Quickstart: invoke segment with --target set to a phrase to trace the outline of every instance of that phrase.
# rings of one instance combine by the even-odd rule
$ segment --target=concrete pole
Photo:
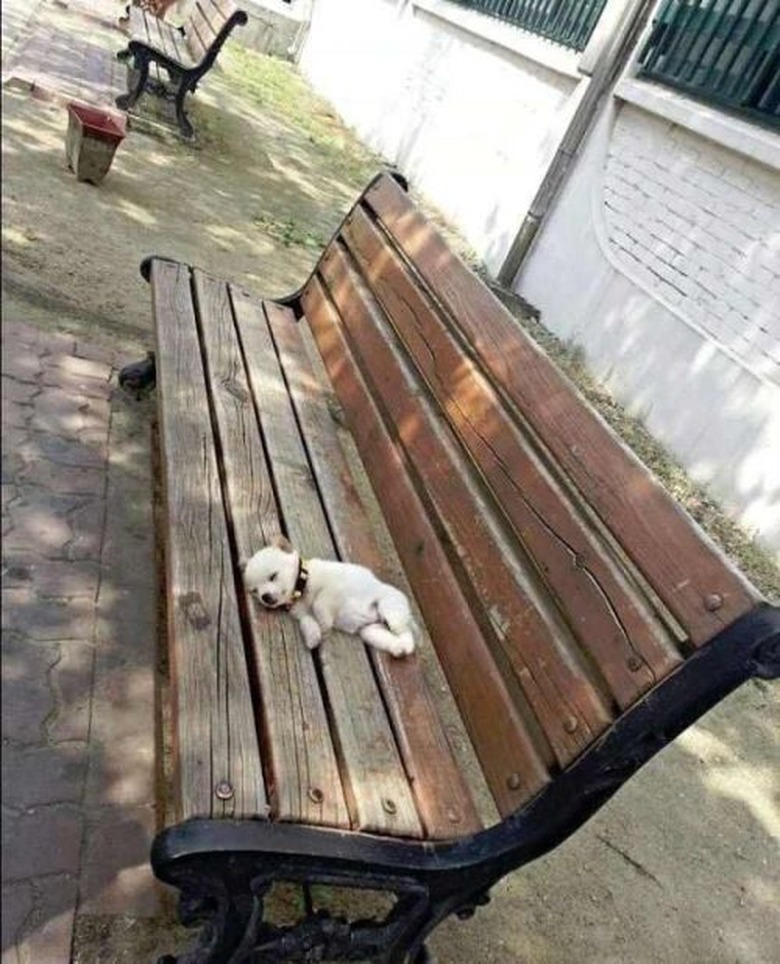
[[[571,120],[538,191],[498,273],[498,281],[504,287],[511,288],[547,214],[560,192],[585,136],[593,125],[603,99],[609,95],[625,66],[656,0],[612,0],[605,9],[579,64],[581,72],[591,75],[584,93],[572,116]]]

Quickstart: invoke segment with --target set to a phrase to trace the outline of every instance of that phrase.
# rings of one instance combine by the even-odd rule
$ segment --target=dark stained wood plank
[[[730,564],[638,460],[568,382],[479,279],[457,257],[391,178],[383,176],[366,191],[366,202],[453,317],[461,331],[499,385],[507,392],[626,552],[697,646],[702,644],[753,607],[758,597],[754,588]]]
[[[302,296],[302,306],[346,415],[369,475],[391,529],[397,549],[416,594],[440,660],[452,688],[499,811],[504,815],[523,804],[550,780],[548,765],[553,755],[532,723],[530,710],[523,714],[521,695],[511,693],[453,572],[426,510],[409,479],[399,451],[383,425],[380,414],[352,356],[339,320],[317,278],[309,282]]]
[[[620,706],[625,708],[681,662],[659,621],[594,534],[592,522],[570,500],[547,471],[527,438],[523,437],[485,377],[448,330],[447,322],[422,293],[416,278],[389,245],[386,237],[358,208],[346,222],[342,233],[364,276],[443,411],[509,519],[578,640],[594,660]]]
[[[312,657],[288,622],[266,613],[247,596],[246,611],[259,687],[266,772],[271,776],[273,819],[347,828],[350,823],[326,713]],[[220,441],[220,451],[229,516],[239,559],[245,559],[281,530],[276,504],[237,334],[227,285],[195,270],[194,280],[206,358],[207,377]],[[245,299],[238,297],[240,314],[245,318]]]
[[[326,689],[333,734],[342,769],[342,781],[357,830],[418,838],[424,834],[378,688],[362,640],[335,632],[319,647],[318,658]],[[266,320],[259,303],[234,298],[250,383],[256,404],[288,536],[305,556],[334,558],[332,542],[312,471],[303,445]],[[278,619],[290,619],[280,614]]]
[[[387,704],[427,838],[444,839],[475,832],[481,825],[465,781],[460,773],[425,681],[417,655],[399,660],[373,649],[369,650]],[[342,558],[366,565],[381,577],[390,582],[367,516],[340,445],[332,412],[333,399],[316,378],[307,351],[306,336],[311,337],[306,326],[297,324],[292,311],[266,302],[266,312],[326,508],[327,515]]]
[[[474,589],[476,598],[490,621],[543,730],[562,765],[570,763],[611,721],[610,709],[593,684],[586,665],[568,639],[565,631],[533,585],[533,577],[501,536],[488,503],[468,480],[468,469],[456,449],[454,440],[428,405],[381,324],[378,310],[341,253],[334,245],[319,266],[360,363],[398,434],[399,440],[424,487]]]
[[[174,720],[180,820],[192,817],[240,817],[265,816],[268,810],[240,623],[233,570],[192,299],[188,268],[168,262],[155,260],[152,268],[153,308],[157,345],[157,382],[167,527],[166,559],[167,567],[168,624],[172,684],[175,690]],[[218,786],[227,783],[233,790],[228,800],[217,796]]]

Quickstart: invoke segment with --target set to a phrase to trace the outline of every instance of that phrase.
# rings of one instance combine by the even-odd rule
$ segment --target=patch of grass
[[[268,237],[280,242],[285,247],[299,246],[320,252],[330,239],[319,232],[300,227],[293,218],[279,219],[267,214],[257,214],[252,219]]]
[[[339,121],[326,102],[313,91],[291,63],[236,45],[225,48],[224,55],[221,60],[226,75],[233,83],[234,88],[251,99],[267,113],[275,114],[299,128],[325,140],[339,140]]]
[[[383,162],[363,145],[344,125],[328,101],[316,94],[291,63],[234,45],[223,51],[220,61],[224,69],[225,77],[234,93],[265,114],[275,117],[308,141],[316,151],[324,169],[333,168],[342,176],[359,182],[368,179]]]

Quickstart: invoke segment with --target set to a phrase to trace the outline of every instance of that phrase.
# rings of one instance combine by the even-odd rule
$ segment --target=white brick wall
[[[649,291],[732,352],[752,371],[780,385],[780,179],[777,172],[718,146],[670,122],[627,104],[618,114],[611,137],[604,171],[603,196],[608,243],[617,262]]]

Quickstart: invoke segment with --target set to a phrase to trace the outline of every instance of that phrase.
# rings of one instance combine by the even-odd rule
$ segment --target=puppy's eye
[[[279,574],[275,572],[270,575],[269,580],[269,581],[274,582]]]

